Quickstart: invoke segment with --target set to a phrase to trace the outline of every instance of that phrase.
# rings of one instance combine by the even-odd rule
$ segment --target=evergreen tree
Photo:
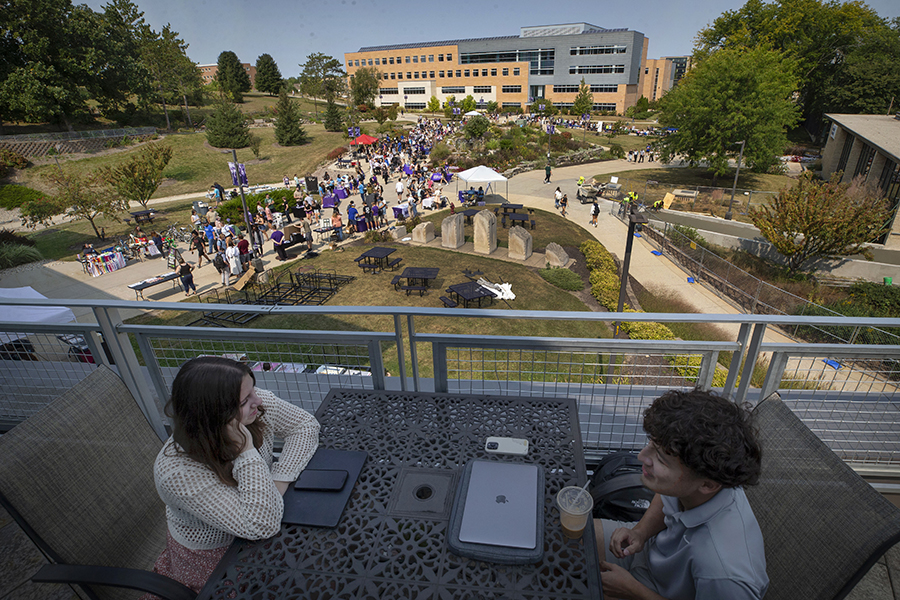
[[[324,116],[324,126],[327,131],[337,132],[343,130],[343,120],[340,109],[337,106],[333,101],[328,101]]]
[[[258,57],[256,64],[256,77],[255,84],[258,91],[274,96],[279,93],[283,85],[283,79],[275,60],[267,53]]]
[[[223,98],[218,102],[214,111],[207,120],[207,138],[210,145],[217,148],[243,148],[249,146],[251,142],[249,128],[242,114],[233,103]]]
[[[593,97],[590,91],[590,87],[586,83],[584,78],[582,78],[580,84],[578,93],[573,103],[570,114],[578,116],[585,114],[589,114],[592,110],[593,106]]]
[[[300,125],[300,117],[298,113],[297,108],[288,95],[286,89],[282,88],[279,95],[279,99],[276,108],[277,113],[275,119],[275,138],[279,145],[284,146],[291,146],[304,144],[309,141],[307,134]]]
[[[234,52],[230,51],[224,51],[218,57],[216,78],[222,90],[230,97],[233,102],[242,103],[243,99],[242,92],[250,92],[251,86],[249,76]]]

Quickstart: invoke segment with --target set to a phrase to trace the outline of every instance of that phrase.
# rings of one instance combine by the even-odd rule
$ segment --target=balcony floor
[[[34,584],[28,580],[46,561],[33,544],[6,512],[0,509],[0,600],[80,600],[80,596],[68,586],[55,584]],[[851,600],[900,600],[900,543],[885,554],[847,598]]]

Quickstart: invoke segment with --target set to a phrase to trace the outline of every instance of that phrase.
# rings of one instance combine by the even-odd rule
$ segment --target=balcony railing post
[[[406,379],[405,356],[403,340],[401,314],[394,314],[394,324],[398,361],[398,368],[402,391],[407,391],[408,386]]]
[[[745,402],[750,385],[753,372],[759,356],[759,348],[764,338],[766,327],[766,323],[758,323],[754,326],[752,336],[745,357],[739,385],[734,400],[739,403]]]
[[[750,335],[750,323],[741,323],[737,341],[740,345],[740,350],[733,353],[726,380],[724,391],[725,396],[731,398],[733,394],[742,359],[747,347],[747,342]]]
[[[151,345],[147,334],[139,333],[135,333],[135,337],[149,374],[151,382],[156,390],[157,397],[164,406],[169,395],[168,388],[155,353]]]
[[[702,355],[702,361],[696,384],[700,389],[705,390],[711,389],[718,359],[718,352],[704,352]]]
[[[372,340],[367,343],[368,348],[369,358],[373,381],[373,387],[377,390],[385,390],[385,372],[381,344],[378,340]]]
[[[168,435],[160,414],[159,409],[142,374],[141,369],[128,335],[124,333],[119,333],[117,329],[123,323],[117,308],[93,307],[94,313],[111,353],[119,375],[140,406],[145,416],[161,440],[167,439]]]
[[[433,376],[435,392],[445,393],[449,392],[448,385],[447,348],[445,344],[434,342],[432,344],[433,368]]]
[[[417,350],[415,336],[414,316],[410,314],[407,317],[407,326],[410,349],[410,354],[414,391],[418,392],[420,391],[417,355]]]
[[[789,356],[786,352],[773,352],[766,374],[764,382],[760,390],[758,401],[762,401],[770,395],[777,391],[783,378]]]

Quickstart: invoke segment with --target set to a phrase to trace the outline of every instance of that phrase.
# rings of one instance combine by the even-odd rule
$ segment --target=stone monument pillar
[[[532,235],[522,227],[516,226],[509,229],[509,237],[508,254],[509,258],[524,261],[528,260],[533,253],[532,249],[533,243]]]
[[[426,244],[435,238],[434,230],[434,226],[432,222],[426,222],[421,223],[413,229],[412,236],[412,241],[418,243]]]
[[[474,218],[474,249],[476,253],[489,254],[493,253],[497,247],[497,218],[490,210],[481,210]]]
[[[442,247],[453,249],[457,249],[465,243],[464,226],[464,215],[460,213],[447,217],[442,221],[441,230]]]
[[[546,259],[550,266],[559,267],[566,267],[569,261],[569,257],[563,248],[558,243],[552,242],[547,245],[545,251]]]

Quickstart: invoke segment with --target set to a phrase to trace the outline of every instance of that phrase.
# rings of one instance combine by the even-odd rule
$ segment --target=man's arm
[[[639,522],[632,529],[624,528],[617,529],[610,538],[610,550],[616,557],[621,558],[640,552],[643,548],[646,541],[657,534],[665,528],[663,507],[660,495],[656,494],[647,510]]]

